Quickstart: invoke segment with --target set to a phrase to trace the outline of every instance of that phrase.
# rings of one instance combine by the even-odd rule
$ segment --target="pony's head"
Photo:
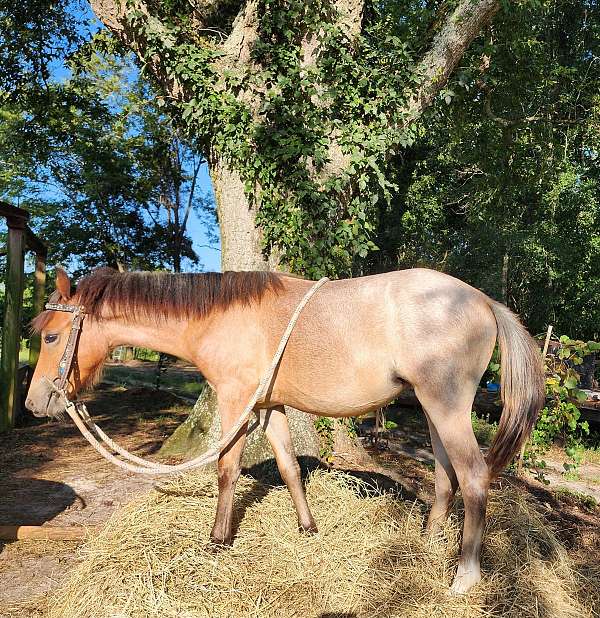
[[[64,311],[46,310],[37,316],[32,323],[33,330],[41,334],[41,346],[39,358],[30,385],[26,402],[26,407],[39,417],[45,416],[56,417],[62,415],[65,405],[64,398],[52,387],[59,384],[61,376],[59,366],[69,339],[73,323],[74,313]],[[96,323],[84,319],[75,350],[71,366],[62,370],[70,372],[64,388],[69,398],[74,397],[81,388],[91,382],[101,366],[109,349],[100,334]],[[77,295],[71,296],[71,284],[68,276],[63,269],[57,268],[56,275],[56,290],[50,297],[50,303],[77,306]]]

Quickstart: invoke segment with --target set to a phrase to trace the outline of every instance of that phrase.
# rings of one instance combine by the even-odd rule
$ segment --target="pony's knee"
[[[228,466],[219,466],[218,471],[218,486],[219,490],[229,489],[232,486],[236,484],[241,472],[241,466],[226,465]]]

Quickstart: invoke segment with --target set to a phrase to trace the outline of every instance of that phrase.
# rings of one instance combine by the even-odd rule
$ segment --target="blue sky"
[[[210,271],[220,271],[220,251],[203,246],[211,244],[207,236],[205,226],[199,219],[194,212],[190,217],[188,226],[190,236],[193,240],[194,248],[199,256],[205,270]],[[214,201],[214,195],[207,163],[202,168],[199,175],[199,182],[200,192],[203,194],[209,193]],[[220,242],[211,245],[220,249]],[[218,227],[216,231],[218,234]]]
[[[220,241],[210,243],[205,225],[196,214],[192,212],[188,224],[188,230],[193,242],[193,246],[200,259],[203,270],[210,271],[220,271]],[[96,18],[87,2],[75,2],[72,10],[76,10],[82,24],[82,30],[93,33],[104,27]],[[210,195],[214,201],[213,188],[208,169],[208,165],[204,165],[199,175],[197,190],[199,195]],[[69,78],[69,72],[62,63],[57,63],[54,68],[52,77],[58,81]],[[215,232],[218,236],[218,228],[212,230],[213,241]],[[183,263],[184,270],[187,264]]]

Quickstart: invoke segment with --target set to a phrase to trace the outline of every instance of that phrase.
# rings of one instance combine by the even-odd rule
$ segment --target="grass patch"
[[[566,488],[562,487],[556,489],[553,493],[559,500],[582,508],[591,512],[594,512],[599,506],[598,501],[592,496]]]
[[[123,384],[131,386],[145,386],[153,388],[155,384],[156,377],[153,371],[141,371],[125,366],[110,366],[105,368],[104,375],[106,379],[119,384]],[[161,375],[160,383],[162,388],[171,389],[175,391],[192,396],[198,396],[202,391],[206,384],[200,373],[197,376],[192,373],[183,375],[180,373],[171,372],[167,371]]]

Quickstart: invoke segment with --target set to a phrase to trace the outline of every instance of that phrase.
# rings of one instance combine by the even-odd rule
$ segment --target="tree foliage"
[[[278,253],[281,262],[296,272],[312,276],[349,274],[355,256],[363,257],[376,248],[372,240],[377,203],[390,197],[389,165],[392,154],[413,141],[414,132],[411,102],[423,78],[419,62],[437,27],[431,25],[432,16],[445,13],[444,3],[417,4],[400,0],[382,3],[341,3],[328,0],[306,3],[295,0],[262,0],[241,5],[217,2],[194,10],[184,2],[150,3],[129,0],[117,15],[104,16],[161,84],[170,114],[201,142],[203,151],[235,168],[245,182],[247,194],[258,204],[257,224],[261,229],[265,253]],[[484,22],[496,9],[495,2],[480,2]],[[459,3],[458,10],[480,9],[475,4]],[[251,43],[237,45],[240,36]],[[456,21],[467,17],[461,12]]]
[[[38,102],[44,98],[45,91],[52,79],[52,72],[63,59],[78,48],[88,37],[88,24],[80,18],[82,3],[78,0],[24,0],[17,2],[10,0],[0,0],[0,100],[23,103],[26,99],[30,105],[34,99]]]
[[[364,271],[423,265],[449,271],[515,308],[534,332],[542,332],[550,322],[560,331],[591,339],[599,337],[600,307],[597,300],[600,289],[600,181],[598,164],[600,57],[600,8],[598,3],[550,0],[536,3],[519,3],[499,16],[481,39],[475,41],[445,93],[447,105],[440,105],[421,128],[415,144],[396,159],[396,190],[389,204],[382,204],[375,241],[382,250],[354,268]]]
[[[78,272],[100,265],[109,265],[118,268],[169,268],[180,271],[182,260],[199,263],[187,229],[190,211],[209,211],[210,202],[198,190],[196,179],[204,160],[190,145],[179,137],[168,118],[155,105],[153,92],[127,56],[120,56],[112,41],[100,33],[67,60],[68,78],[48,81],[44,95],[51,104],[44,110],[31,104],[32,98],[19,102],[6,102],[1,111],[5,121],[0,128],[0,156],[4,162],[0,193],[5,199],[14,200],[34,214],[34,226],[49,244],[51,260],[70,264]]]

